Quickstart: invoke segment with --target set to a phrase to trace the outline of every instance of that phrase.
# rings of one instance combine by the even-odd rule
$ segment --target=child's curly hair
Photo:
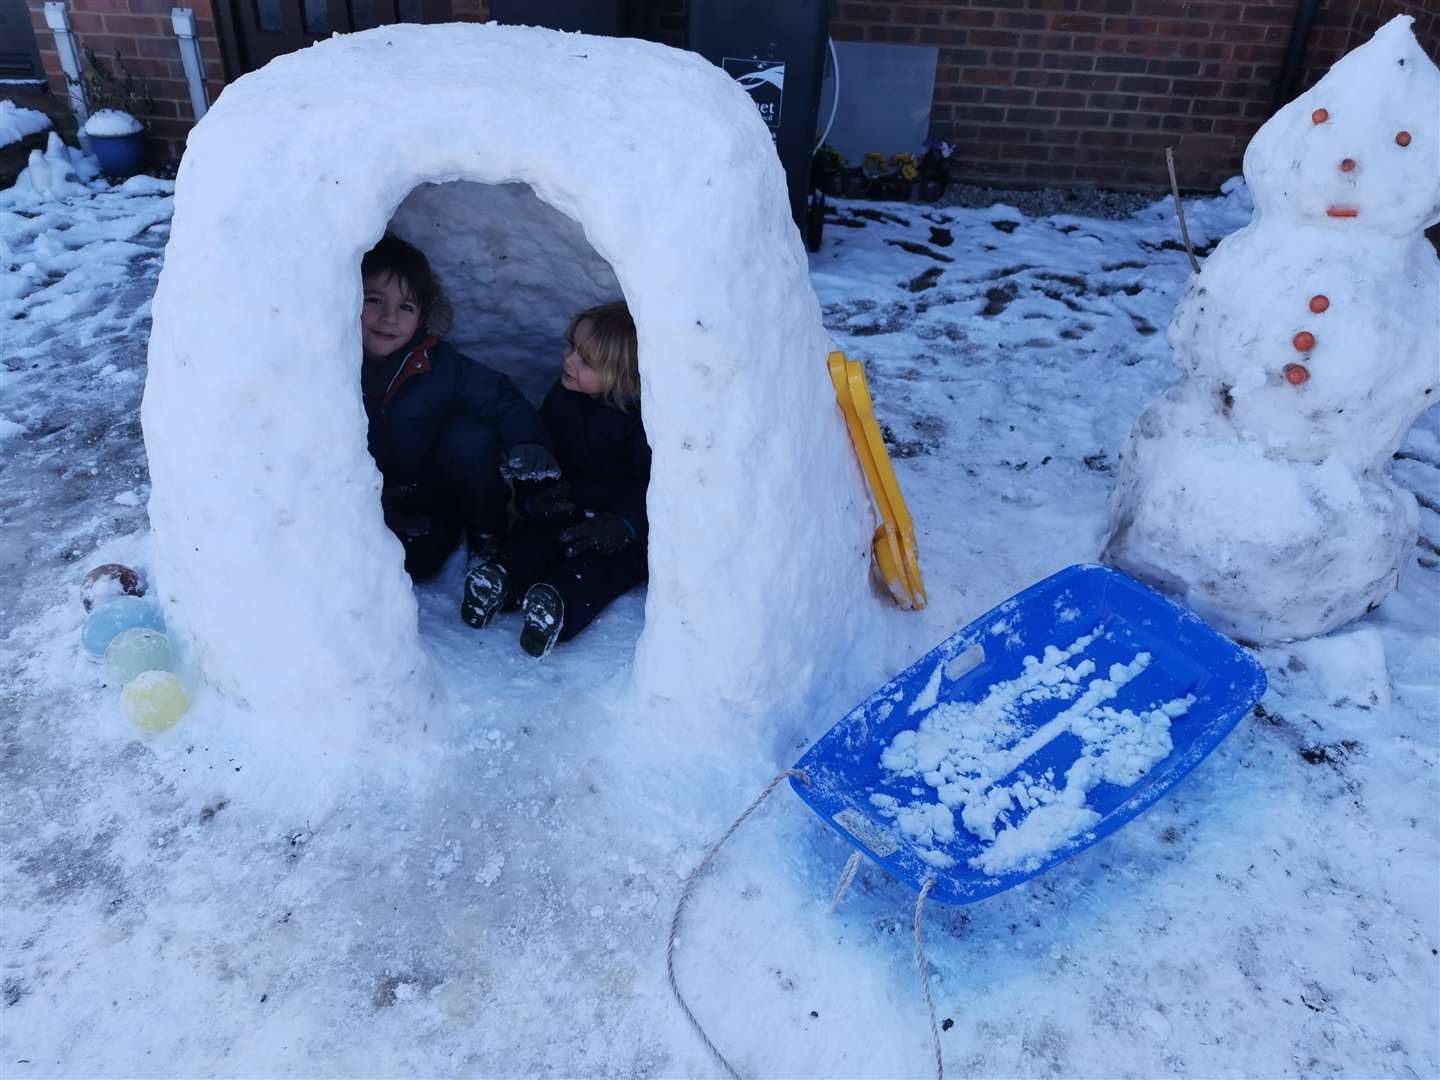
[[[589,367],[601,375],[605,385],[603,400],[621,411],[628,411],[629,405],[640,392],[640,376],[638,364],[638,342],[635,324],[626,304],[621,301],[592,307],[575,315],[567,326],[566,337]],[[576,337],[577,328],[588,319],[588,333],[581,339]]]
[[[412,294],[421,311],[421,324],[427,334],[440,337],[449,329],[451,321],[451,307],[440,282],[423,253],[388,230],[378,243],[362,257],[361,278],[381,277],[385,279],[398,278],[403,288]]]

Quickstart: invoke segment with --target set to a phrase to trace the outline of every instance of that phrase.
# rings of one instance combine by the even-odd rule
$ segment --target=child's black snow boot
[[[525,652],[538,659],[546,656],[553,648],[563,627],[564,615],[564,603],[558,591],[548,583],[536,583],[527,590],[521,605],[524,621],[519,642]]]
[[[470,626],[478,629],[486,627],[503,604],[506,594],[507,573],[498,563],[486,561],[475,565],[466,575],[461,606],[461,618]]]

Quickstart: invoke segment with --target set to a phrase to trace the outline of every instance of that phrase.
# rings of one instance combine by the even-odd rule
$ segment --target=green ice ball
[[[103,655],[107,672],[122,686],[144,671],[170,671],[174,661],[172,649],[166,635],[154,629],[143,627],[134,627],[122,631],[113,638]]]
[[[181,681],[173,673],[162,671],[146,671],[139,674],[126,685],[121,693],[122,710],[129,721],[142,730],[151,733],[163,733],[177,724],[188,708],[189,702]]]

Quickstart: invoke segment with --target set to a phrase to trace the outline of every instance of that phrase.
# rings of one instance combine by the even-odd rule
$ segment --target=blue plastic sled
[[[1072,566],[1018,594],[955,634],[862,702],[812,746],[796,765],[812,782],[790,781],[800,797],[846,840],[917,891],[933,877],[935,898],[951,903],[973,903],[1035,876],[1104,838],[1158,800],[1204,759],[1265,693],[1266,675],[1249,655],[1195,616],[1122,573],[1100,566]]]

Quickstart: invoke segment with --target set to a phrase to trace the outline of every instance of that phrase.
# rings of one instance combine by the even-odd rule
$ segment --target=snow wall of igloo
[[[783,172],[748,95],[700,57],[648,43],[491,25],[394,26],[327,40],[235,81],[192,133],[177,181],[172,233],[155,298],[143,421],[151,473],[157,585],[171,622],[184,633],[208,682],[260,712],[352,723],[358,714],[410,716],[433,688],[398,543],[383,526],[358,385],[361,257],[390,224],[428,250],[457,299],[458,346],[516,374],[533,395],[555,376],[557,335],[571,311],[623,292],[639,329],[645,425],[652,448],[650,586],[632,673],[643,700],[753,712],[790,706],[864,650],[878,650],[887,612],[868,582],[871,515],[823,361],[830,346],[788,206]]]

